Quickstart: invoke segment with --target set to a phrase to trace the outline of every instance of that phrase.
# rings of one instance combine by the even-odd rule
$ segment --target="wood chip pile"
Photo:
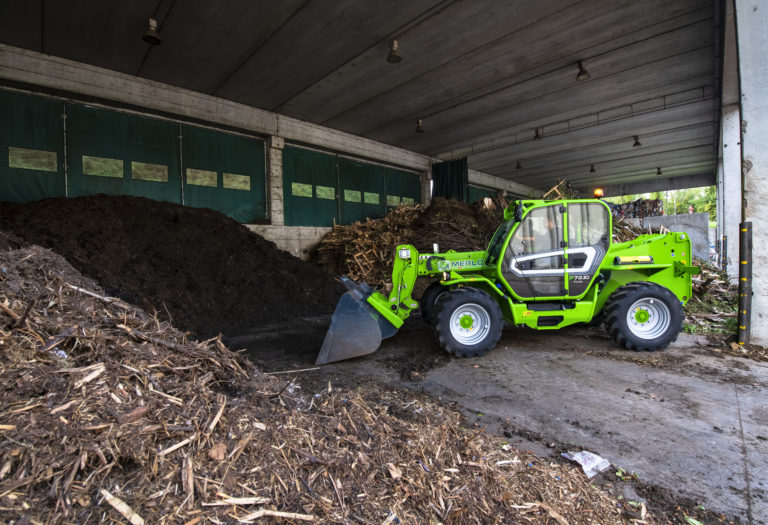
[[[319,243],[312,256],[313,261],[321,265],[332,275],[347,275],[357,281],[364,281],[376,288],[384,288],[391,280],[391,273],[396,247],[400,244],[412,244],[421,252],[433,252],[433,242],[438,244],[441,251],[452,249],[458,251],[484,250],[497,227],[502,223],[506,200],[498,198],[487,198],[470,205],[459,201],[435,198],[428,208],[422,205],[397,207],[383,218],[334,227]]]
[[[480,431],[463,428],[460,414],[416,394],[363,387],[351,394],[328,387],[319,392],[303,392],[296,383],[257,372],[245,358],[226,349],[219,339],[198,342],[131,305],[104,296],[96,284],[83,278],[55,253],[33,246],[0,249],[0,389],[0,506],[4,520],[19,523],[251,523],[301,523],[629,523],[616,499],[589,483],[577,466],[540,460]],[[656,522],[649,513],[644,522]]]

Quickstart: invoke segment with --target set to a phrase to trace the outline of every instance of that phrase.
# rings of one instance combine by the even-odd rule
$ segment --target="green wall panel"
[[[184,204],[196,207],[204,207],[214,209],[226,214],[238,221],[246,223],[267,217],[265,163],[264,141],[186,125],[182,125],[182,155],[184,190]]]
[[[341,224],[347,224],[367,218],[377,218],[385,215],[386,199],[384,176],[384,168],[380,166],[361,162],[341,157],[338,162],[340,207]]]
[[[477,201],[486,197],[493,197],[496,195],[496,191],[474,186],[469,186],[469,203],[473,203]]]
[[[421,202],[421,180],[419,175],[413,173],[386,167],[385,172],[385,185],[388,198],[396,197],[398,204],[417,204]],[[397,205],[391,200],[392,204],[387,201],[386,211],[388,212]]]
[[[65,196],[66,191],[64,171],[62,102],[44,98],[5,91],[0,91],[0,201],[11,202],[27,202],[49,197]]]
[[[90,195],[99,193],[141,196],[157,200],[181,203],[181,187],[179,163],[179,133],[178,124],[165,121],[72,104],[67,104],[67,156],[69,167],[68,173],[70,196]],[[115,171],[122,161],[123,177],[117,177]]]
[[[290,146],[286,146],[283,151],[284,224],[290,226],[332,226],[334,222],[339,223],[337,193],[336,156]]]

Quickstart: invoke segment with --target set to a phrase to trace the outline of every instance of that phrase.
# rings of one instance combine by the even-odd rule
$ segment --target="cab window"
[[[560,250],[563,238],[563,223],[559,205],[553,205],[534,209],[528,213],[515,232],[510,242],[510,249],[515,256],[533,253]]]
[[[568,247],[573,248],[597,245],[603,243],[607,249],[607,241],[610,235],[609,228],[609,219],[608,210],[603,204],[593,202],[591,203],[572,203],[568,205]]]

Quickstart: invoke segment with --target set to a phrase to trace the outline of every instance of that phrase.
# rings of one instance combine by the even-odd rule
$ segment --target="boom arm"
[[[442,275],[444,280],[460,278],[460,274],[471,273],[481,273],[485,267],[486,251],[464,252],[449,251],[445,253],[421,254],[412,245],[401,245],[397,247],[392,276],[393,287],[388,296],[375,292],[367,298],[367,302],[398,329],[414,310],[419,306],[412,296],[414,285],[418,276]]]

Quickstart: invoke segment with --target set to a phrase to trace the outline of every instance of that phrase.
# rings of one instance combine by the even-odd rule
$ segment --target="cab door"
[[[601,202],[575,202],[567,204],[567,242],[565,250],[567,264],[565,273],[566,283],[566,297],[575,298],[584,294],[590,287],[608,250],[611,231],[610,212],[607,206]]]
[[[516,295],[523,299],[559,298],[565,295],[565,261],[564,218],[565,208],[562,203],[554,203],[544,206],[535,208],[528,212],[511,236],[503,259],[501,271],[502,275]]]

